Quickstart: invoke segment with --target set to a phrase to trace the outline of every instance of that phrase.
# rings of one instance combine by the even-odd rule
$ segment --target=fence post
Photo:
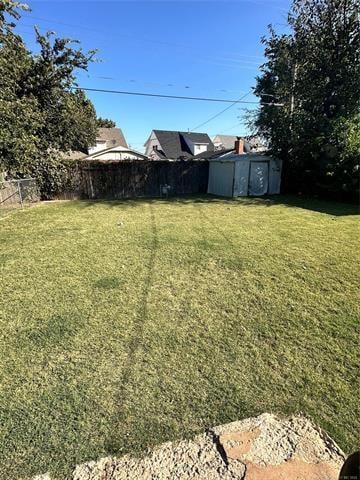
[[[23,202],[21,190],[20,181],[16,182],[18,183],[19,199],[20,197],[21,208],[23,208]]]

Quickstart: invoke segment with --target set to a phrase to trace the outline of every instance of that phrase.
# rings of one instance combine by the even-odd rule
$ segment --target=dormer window
[[[196,144],[195,142],[194,147],[194,155],[196,155],[204,152],[207,151],[207,145],[205,144]]]

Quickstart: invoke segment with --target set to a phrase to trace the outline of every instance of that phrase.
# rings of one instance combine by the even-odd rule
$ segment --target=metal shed
[[[233,152],[229,152],[214,158],[209,158],[209,168],[208,193],[221,196],[233,197],[244,196],[259,196],[269,194],[276,194],[280,193],[282,161],[274,158],[268,155],[257,153],[250,153],[238,154]]]

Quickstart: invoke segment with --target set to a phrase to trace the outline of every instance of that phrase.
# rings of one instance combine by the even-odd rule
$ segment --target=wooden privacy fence
[[[203,160],[172,161],[122,160],[124,161],[112,162],[80,161],[80,192],[83,197],[94,199],[101,198],[113,198],[154,197],[163,196],[166,192],[170,195],[206,193],[207,189],[209,167],[208,162]]]

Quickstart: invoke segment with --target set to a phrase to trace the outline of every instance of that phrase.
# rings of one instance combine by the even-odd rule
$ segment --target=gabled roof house
[[[96,139],[96,144],[88,148],[88,154],[91,155],[102,150],[119,146],[125,147],[127,148],[128,146],[122,131],[121,129],[116,127],[114,128],[109,128],[103,127],[98,129]]]
[[[233,148],[234,144],[238,137],[238,136],[217,134],[213,137],[212,141],[214,145],[215,150],[227,150]],[[247,151],[258,152],[264,152],[268,149],[266,140],[257,135],[252,135],[245,137],[247,147],[249,150]]]
[[[212,139],[215,149],[216,150],[225,150],[233,148],[235,142],[238,136],[217,134]]]
[[[145,146],[145,155],[154,160],[168,159],[169,160],[186,160],[191,158],[196,155],[209,151],[214,151],[214,146],[209,136],[205,133],[181,132],[177,131],[153,130],[144,146]]]

